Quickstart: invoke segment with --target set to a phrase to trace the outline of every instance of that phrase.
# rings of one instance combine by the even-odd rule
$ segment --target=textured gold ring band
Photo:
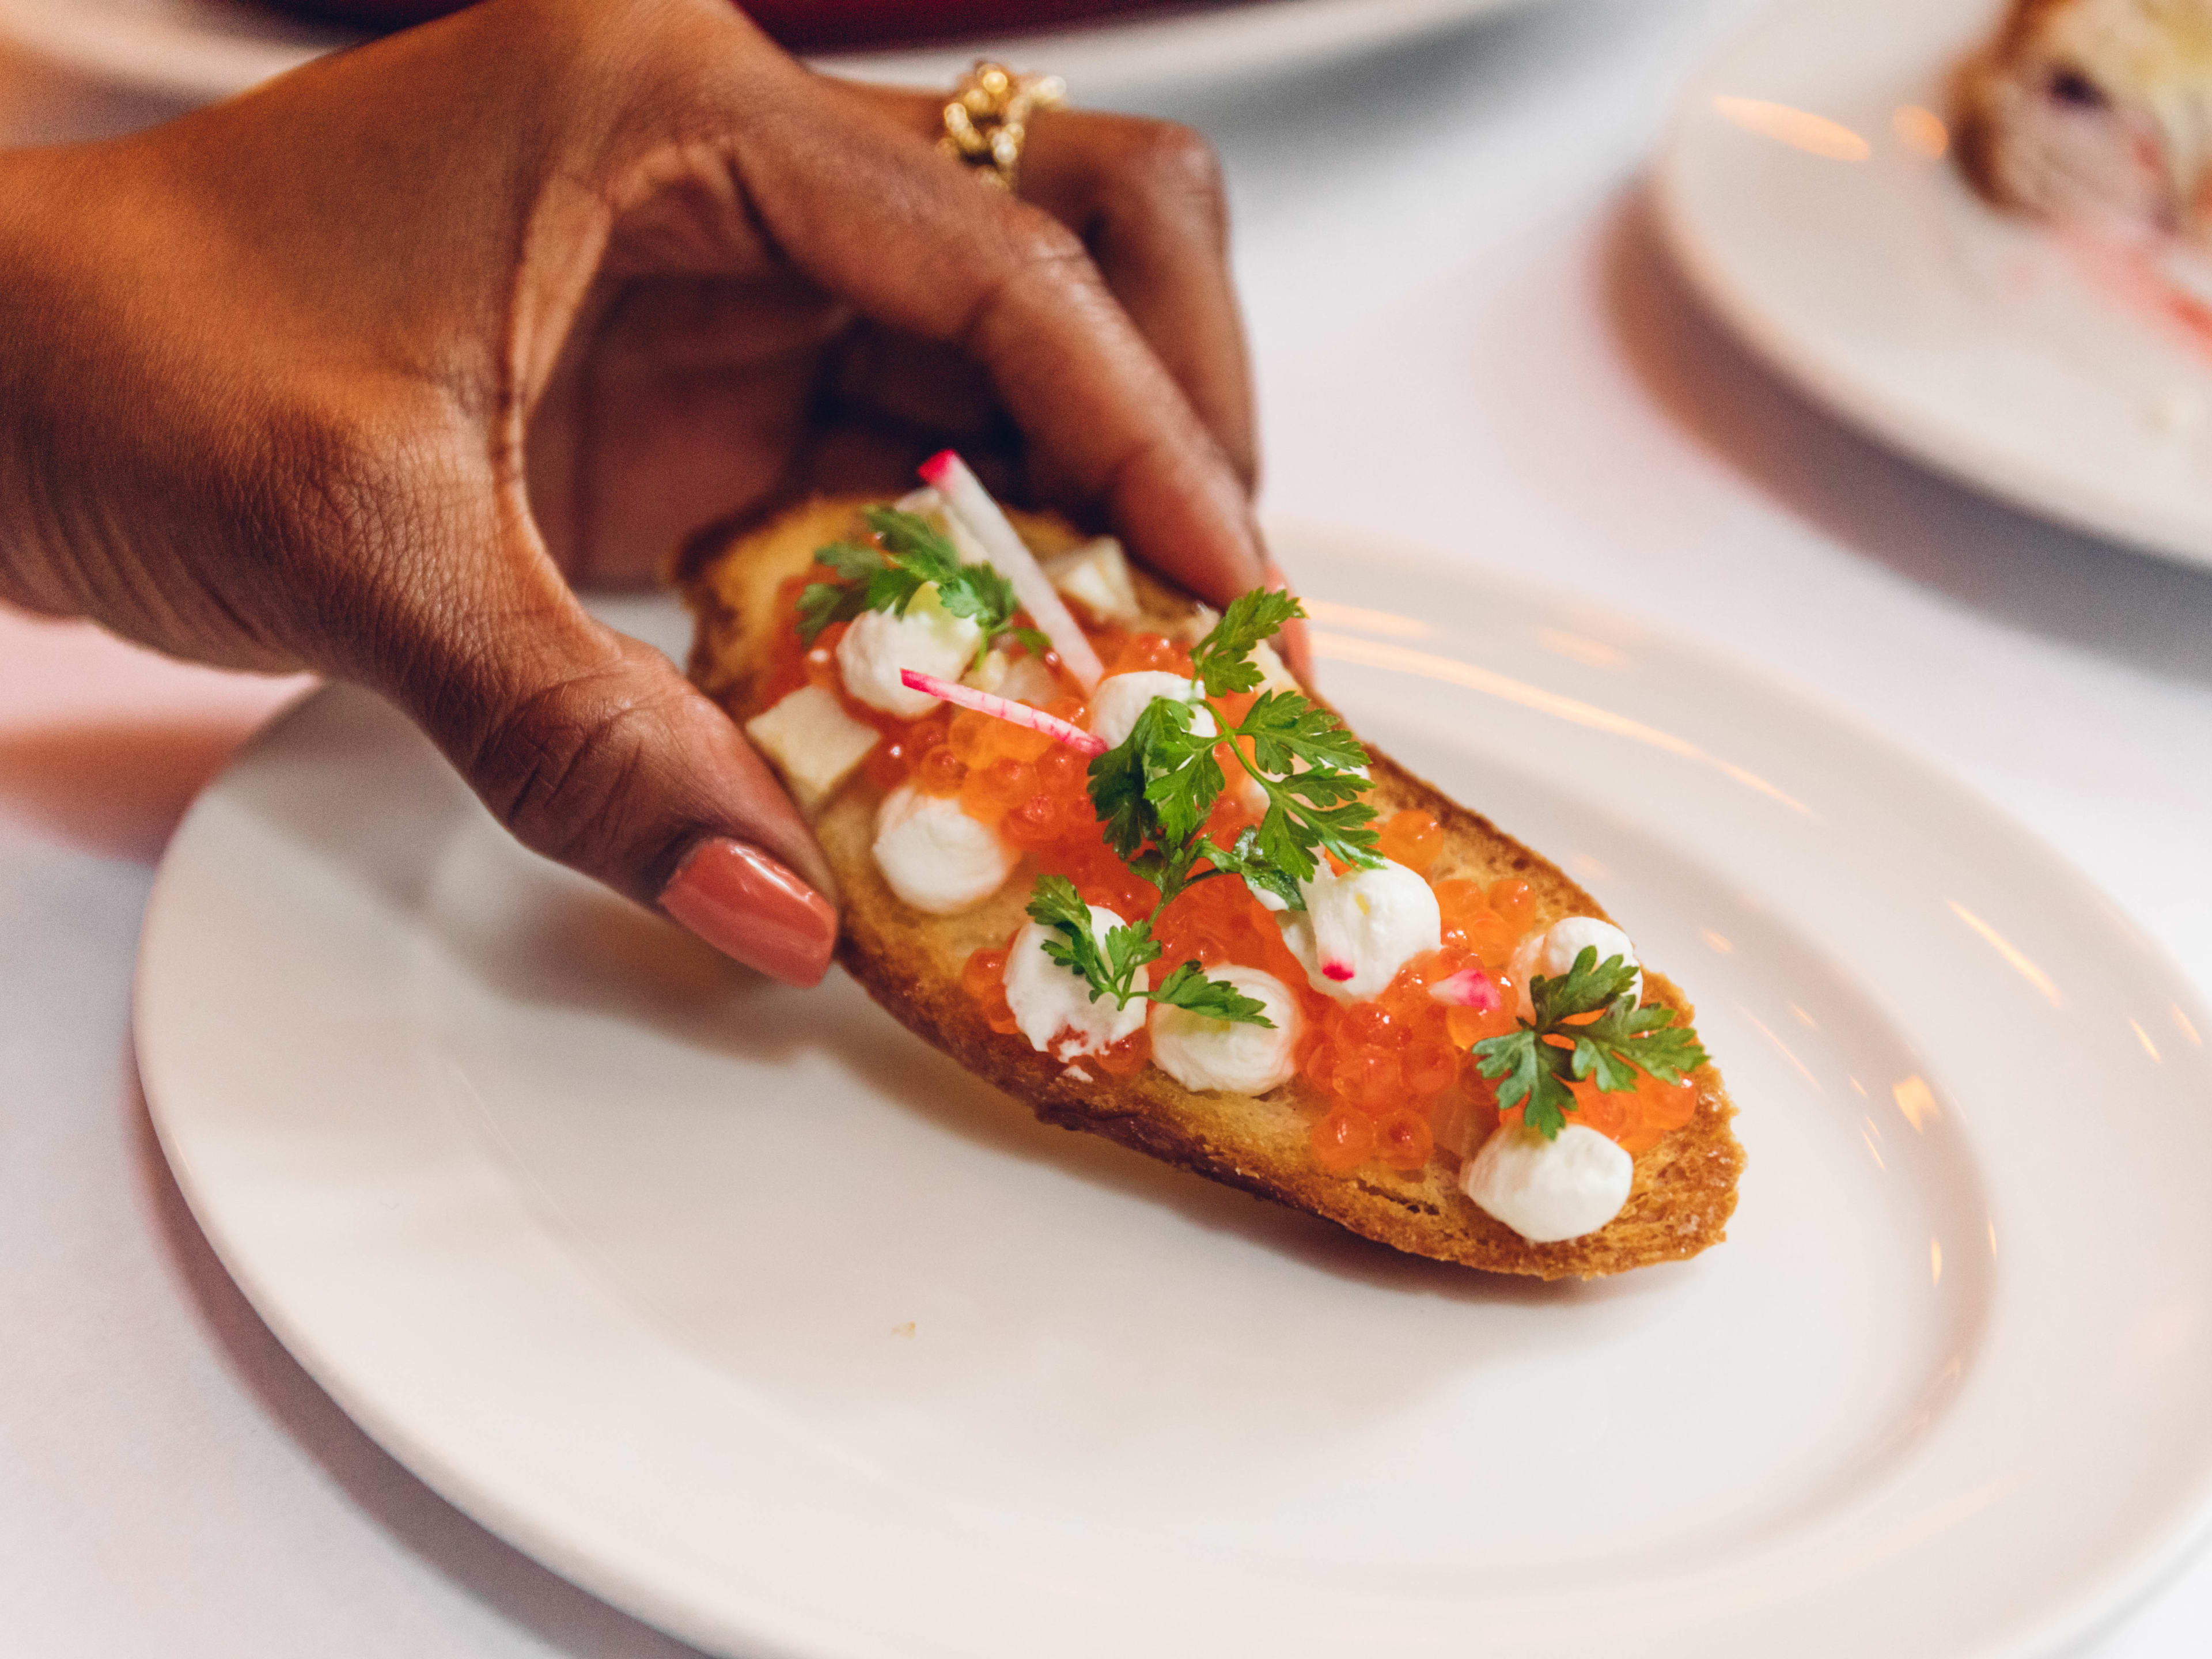
[[[957,84],[944,109],[940,150],[974,171],[987,185],[1011,191],[1015,188],[1029,121],[1036,112],[1062,106],[1067,101],[1065,82],[1056,75],[1019,75],[1000,64],[981,59]]]

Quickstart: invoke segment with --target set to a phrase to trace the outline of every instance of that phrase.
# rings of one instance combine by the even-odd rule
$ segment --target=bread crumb
[[[898,1337],[912,1338],[915,1335],[916,1325],[915,1322],[910,1321],[893,1328],[890,1334]]]

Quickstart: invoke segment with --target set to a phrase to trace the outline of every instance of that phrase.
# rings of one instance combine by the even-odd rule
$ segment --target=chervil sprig
[[[1120,1006],[1139,994],[1222,1019],[1269,1025],[1260,1004],[1189,962],[1179,965],[1149,994],[1135,989],[1135,972],[1160,958],[1152,927],[1166,907],[1188,889],[1218,876],[1239,875],[1295,909],[1304,908],[1299,883],[1315,878],[1323,852],[1356,866],[1378,866],[1372,809],[1364,804],[1366,752],[1334,716],[1295,692],[1271,691],[1260,697],[1239,722],[1216,702],[1156,699],[1143,708],[1124,743],[1091,761],[1088,789],[1109,847],[1160,894],[1152,915],[1110,931],[1103,945],[1087,933],[1087,911],[1062,878],[1041,878],[1029,914],[1063,936],[1046,945],[1049,955],[1087,981],[1093,998],[1112,994]],[[1250,657],[1260,643],[1304,613],[1296,599],[1279,592],[1259,591],[1238,598],[1192,652],[1194,672],[1206,699],[1256,690],[1265,678]],[[1207,838],[1204,829],[1228,780],[1217,754],[1224,743],[1267,799],[1263,819],[1224,848]]]
[[[817,550],[814,561],[833,571],[838,580],[810,584],[800,594],[798,608],[799,636],[810,644],[830,623],[851,620],[867,611],[886,611],[902,617],[924,585],[935,584],[939,603],[951,615],[974,619],[982,631],[974,659],[978,662],[1000,637],[1012,635],[1041,656],[1049,647],[1041,633],[1014,624],[1018,606],[1012,583],[990,564],[963,564],[951,541],[920,516],[893,508],[874,507],[864,514],[880,546],[844,541]]]
[[[1585,947],[1564,976],[1533,975],[1528,985],[1534,1020],[1520,1022],[1520,1030],[1474,1045],[1480,1074],[1498,1084],[1498,1102],[1502,1109],[1522,1105],[1526,1126],[1554,1140],[1577,1105],[1568,1081],[1594,1080],[1602,1092],[1632,1091],[1639,1071],[1667,1084],[1677,1084],[1707,1059],[1692,1026],[1677,1024],[1674,1011],[1661,1004],[1639,1006],[1634,991],[1638,970],[1619,955],[1599,961],[1595,947]]]
[[[1283,896],[1296,908],[1304,908],[1294,885],[1317,874],[1316,853],[1326,853],[1354,867],[1379,866],[1372,808],[1359,799],[1367,789],[1367,752],[1334,715],[1294,690],[1263,692],[1239,722],[1211,701],[1198,704],[1212,715],[1213,735],[1196,730],[1194,715],[1172,715],[1177,705],[1156,702],[1146,712],[1164,715],[1147,730],[1141,721],[1126,746],[1140,751],[1146,793],[1167,840],[1182,840],[1201,826],[1227,781],[1215,756],[1224,738],[1242,770],[1261,790],[1268,804],[1249,854],[1291,878]],[[1194,673],[1208,698],[1255,690],[1264,677],[1251,658],[1257,646],[1305,612],[1297,599],[1279,590],[1256,590],[1237,598],[1192,651]],[[1110,757],[1092,763],[1094,788]]]
[[[1209,697],[1257,689],[1265,676],[1250,659],[1256,647],[1291,620],[1303,619],[1305,614],[1298,600],[1283,590],[1255,590],[1235,599],[1192,653],[1194,674]]]
[[[1107,929],[1103,940],[1091,931],[1089,908],[1068,878],[1046,875],[1036,882],[1027,912],[1030,918],[1060,935],[1043,941],[1047,956],[1087,981],[1093,1002],[1103,995],[1113,997],[1118,1008],[1138,998],[1188,1009],[1209,1018],[1272,1027],[1261,1003],[1225,981],[1209,980],[1199,963],[1186,961],[1151,989],[1138,988],[1136,973],[1159,959],[1162,952],[1152,930],[1158,915]]]

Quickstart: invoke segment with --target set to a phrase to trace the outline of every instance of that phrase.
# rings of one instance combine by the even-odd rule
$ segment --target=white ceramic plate
[[[1949,155],[1932,155],[1928,116],[1945,112],[1944,81],[1964,52],[1993,29],[2001,8],[1990,0],[1814,0],[1779,9],[1693,84],[1658,172],[1663,221],[1680,262],[1713,307],[1788,379],[1881,441],[2026,507],[2100,534],[2194,561],[2212,562],[2212,357],[2156,319],[2111,295],[2045,231],[1990,210],[1969,191]]]
[[[2042,1654],[2118,1607],[2180,1555],[2212,1513],[2212,1079],[2179,976],[2051,854],[1949,782],[1798,695],[1631,624],[1514,587],[1427,576],[1401,614],[1322,605],[1329,688],[1376,741],[1562,860],[1689,991],[1738,1101],[1750,1165],[1729,1241],[1692,1263],[1550,1288],[1419,1261],[1030,1117],[901,1030],[841,976],[806,994],[769,985],[507,842],[414,733],[364,694],[328,691],[275,726],[192,810],[162,869],[144,932],[137,1050],[163,1146],[215,1247],[286,1345],[380,1442],[470,1514],[608,1599],[718,1652],[827,1658],[1492,1654],[1744,1659]],[[1413,592],[1382,550],[1343,537],[1279,537],[1322,599]]]
[[[1387,46],[1535,0],[1261,0],[1222,11],[1103,23],[909,52],[828,56],[817,60],[826,69],[865,78],[927,85],[947,84],[978,55],[1005,56],[1018,65],[1051,69],[1066,76],[1079,100],[1103,106],[1187,83],[1243,79]],[[244,0],[0,0],[0,34],[100,80],[195,102],[226,97],[360,36],[288,17]]]

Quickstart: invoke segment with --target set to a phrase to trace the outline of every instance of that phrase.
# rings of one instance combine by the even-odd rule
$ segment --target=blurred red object
[[[1185,0],[745,0],[742,8],[783,45],[799,51],[883,46],[1043,28],[1115,15],[1201,9]]]
[[[885,46],[1038,29],[1116,15],[1206,9],[1237,0],[1212,0],[1212,5],[1185,0],[742,0],[742,8],[783,45],[799,51]],[[398,28],[457,9],[463,0],[276,0],[285,9],[374,27]]]

